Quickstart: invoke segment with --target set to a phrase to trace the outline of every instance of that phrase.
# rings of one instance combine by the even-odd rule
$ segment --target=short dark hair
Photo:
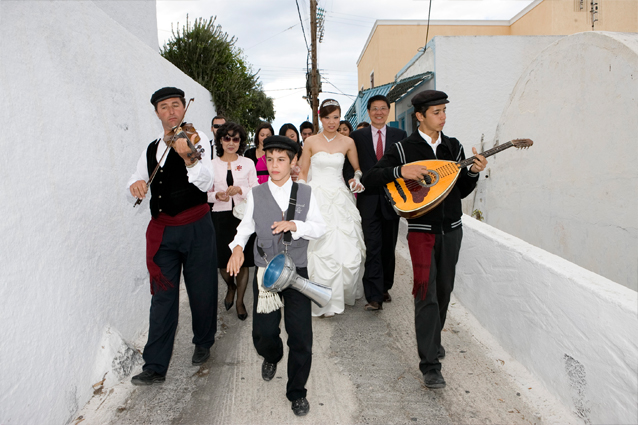
[[[425,118],[426,112],[430,107],[436,106],[440,106],[445,104],[433,105],[421,104],[419,105],[412,106],[414,107],[414,112],[417,113],[417,112],[422,114]]]
[[[270,152],[282,152],[282,151],[286,152],[286,153],[289,158],[290,162],[294,159],[297,154],[297,153],[292,151],[288,149],[276,148],[272,147],[274,148],[265,149],[265,153]]]
[[[363,121],[357,124],[357,129],[369,127],[370,125],[371,124],[366,121]]]
[[[259,134],[262,129],[266,129],[270,130],[271,134],[271,135],[275,135],[273,128],[271,124],[267,122],[263,122],[256,128],[255,132],[254,141],[255,148],[259,148]]]
[[[227,121],[225,117],[220,115],[218,115],[214,117],[211,121],[211,126],[212,126],[215,120],[222,119],[225,121]]]
[[[219,157],[223,156],[224,153],[221,141],[222,138],[230,133],[231,133],[235,136],[240,136],[240,143],[236,154],[241,155],[245,151],[246,145],[247,136],[244,128],[240,125],[236,123],[232,122],[227,122],[219,127],[216,134],[215,141],[215,147],[217,156]]]
[[[340,120],[339,126],[343,125],[342,124],[347,126],[348,127],[350,132],[353,132],[353,128],[351,123],[347,120],[342,120],[341,122]]]
[[[369,99],[367,103],[367,110],[370,110],[371,108],[372,103],[376,101],[384,101],[387,105],[388,108],[390,108],[390,103],[387,97],[383,95],[376,95],[369,98]]]
[[[307,128],[312,130],[311,131],[314,133],[314,126],[311,122],[307,121],[305,121],[300,125],[299,130],[300,132],[304,132],[302,131]]]
[[[301,142],[301,138],[299,133],[294,125],[290,123],[285,123],[287,124],[283,124],[279,131],[279,135],[282,136],[286,136],[286,132],[289,130],[293,130],[295,133],[297,137],[297,143]]]
[[[170,99],[171,98],[178,98],[181,102],[184,107],[186,106],[185,98],[182,96],[176,96],[164,99],[163,99],[159,101],[154,104],[155,111],[157,112],[157,106],[161,101]]]
[[[433,105],[427,105],[421,104],[419,105],[414,106],[413,105],[415,114],[417,113],[421,113],[424,117],[426,114],[426,112],[429,107]]]

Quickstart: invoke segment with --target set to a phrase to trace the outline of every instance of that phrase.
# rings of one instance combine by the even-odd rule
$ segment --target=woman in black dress
[[[225,271],[231,252],[228,246],[234,239],[240,220],[233,215],[233,207],[245,199],[251,188],[258,185],[256,170],[253,162],[249,159],[241,156],[246,146],[246,133],[242,126],[232,122],[228,122],[220,127],[217,131],[214,144],[216,151],[217,157],[212,160],[215,176],[213,187],[209,193],[209,202],[213,204],[212,211],[213,222],[215,226],[219,269],[221,275],[228,287],[224,303],[226,310],[230,309],[234,303],[235,293],[237,293],[236,313],[240,320],[245,320],[248,315],[243,301],[247,285],[250,267],[254,266],[253,251],[251,246],[245,250],[245,260],[236,280]]]

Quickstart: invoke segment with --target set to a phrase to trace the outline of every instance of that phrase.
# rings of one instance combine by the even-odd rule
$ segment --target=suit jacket
[[[386,197],[382,187],[369,188],[371,189],[366,188],[365,191],[357,195],[357,206],[363,219],[374,214],[377,209],[377,205],[381,203],[381,210],[384,218],[390,220],[397,220],[400,218],[393,209]],[[360,168],[364,175],[377,163],[376,153],[372,135],[372,126],[351,132],[350,137],[354,140],[357,150]],[[384,153],[389,152],[392,145],[407,138],[407,133],[403,130],[397,128],[386,126],[386,140]],[[354,170],[350,163],[346,160],[343,173],[345,181],[348,182],[354,175]]]

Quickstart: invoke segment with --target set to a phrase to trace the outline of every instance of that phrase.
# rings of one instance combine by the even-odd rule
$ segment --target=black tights
[[[236,279],[237,284],[234,283],[235,278],[228,273],[225,268],[220,268],[219,270],[222,277],[228,286],[228,292],[226,296],[226,301],[229,302],[233,300],[228,298],[231,293],[234,299],[235,289],[237,293],[237,302],[236,306],[238,314],[243,314],[247,312],[244,303],[244,296],[246,291],[249,274],[249,267],[241,267]]]

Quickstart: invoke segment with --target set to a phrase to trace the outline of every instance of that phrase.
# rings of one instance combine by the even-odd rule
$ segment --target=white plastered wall
[[[489,224],[634,290],[638,288],[638,168],[634,162],[638,152],[638,34],[589,32],[563,38],[543,51],[522,74],[500,118],[496,139],[501,144],[514,138],[525,137],[534,139],[535,145],[525,152],[506,151],[490,159],[488,180],[482,177],[475,206],[483,211]]]
[[[631,290],[468,216],[463,216],[464,235],[457,271],[455,294],[462,303],[514,358],[531,371],[545,386],[586,423],[615,424],[638,424],[638,340],[638,294]]]
[[[521,74],[541,51],[561,37],[557,36],[447,36],[433,39],[436,90],[447,92],[450,101],[444,133],[457,138],[464,146],[468,157],[472,146],[478,146],[483,134],[485,142],[493,140],[499,118]]]
[[[93,0],[93,3],[126,29],[157,52],[159,48],[158,44],[157,23],[156,0],[128,0],[124,1],[118,0]]]
[[[6,103],[3,113],[3,154],[0,158],[0,184],[3,201],[0,205],[0,270],[0,320],[3,324],[0,350],[0,424],[63,424],[73,419],[78,407],[84,405],[92,394],[92,384],[117,372],[128,372],[127,366],[118,371],[109,356],[119,352],[130,363],[135,361],[120,343],[132,340],[147,328],[150,294],[145,259],[145,232],[149,217],[147,201],[135,210],[125,199],[125,186],[142,151],[162,130],[149,99],[154,90],[164,86],[177,86],[196,99],[185,118],[207,133],[214,110],[209,93],[160,56],[157,51],[118,24],[91,1],[4,1],[0,2],[0,90]]]

